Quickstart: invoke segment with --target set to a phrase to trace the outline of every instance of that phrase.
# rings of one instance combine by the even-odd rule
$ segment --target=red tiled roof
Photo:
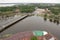
[[[2,40],[31,40],[31,36],[32,38],[34,36],[32,32],[30,31],[26,32],[21,32],[9,37]],[[50,40],[48,39],[52,38],[52,34],[51,36],[49,33],[43,36],[37,36],[37,39],[40,40],[44,40],[45,37],[46,40]]]

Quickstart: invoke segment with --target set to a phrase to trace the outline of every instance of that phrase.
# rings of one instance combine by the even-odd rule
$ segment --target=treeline
[[[25,13],[30,13],[34,11],[35,9],[35,7],[33,6],[19,6],[20,12]]]
[[[20,12],[24,13],[22,12],[26,13],[30,13],[34,11],[35,9],[35,7],[33,6],[29,6],[25,5],[27,6],[19,6],[15,7],[17,6],[5,7],[0,7],[0,12],[3,12],[14,11],[18,8],[20,11]]]
[[[60,5],[50,6],[42,6],[39,4],[37,5],[20,5],[8,7],[0,7],[0,12],[3,12],[14,11],[18,8],[20,11],[20,12],[25,13],[30,13],[34,11],[35,11],[35,7],[42,8],[44,9],[47,8],[50,10],[51,10],[51,11],[53,14],[58,15],[60,12]],[[56,9],[57,7],[59,9]],[[55,6],[56,8],[54,8]]]
[[[53,6],[55,7],[51,7],[47,9],[51,10],[52,13],[56,15],[59,15],[60,13],[60,7],[58,6]]]
[[[56,15],[60,14],[60,9],[50,9],[52,13]]]
[[[0,7],[0,12],[4,12],[11,11],[15,10],[17,8],[14,6],[10,7]]]

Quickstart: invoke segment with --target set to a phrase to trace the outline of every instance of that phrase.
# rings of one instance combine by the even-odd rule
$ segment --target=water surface
[[[51,33],[59,39],[60,39],[60,24],[58,25],[55,23],[51,22],[48,20],[44,21],[44,18],[39,16],[30,16],[32,17],[27,17],[27,18],[17,23],[6,30],[1,33],[0,36],[7,34],[14,34],[19,32],[26,31],[39,30],[43,30]]]

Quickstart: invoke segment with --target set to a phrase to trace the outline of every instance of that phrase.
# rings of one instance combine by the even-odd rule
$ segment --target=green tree
[[[38,40],[36,36],[34,36],[30,39],[33,40]]]

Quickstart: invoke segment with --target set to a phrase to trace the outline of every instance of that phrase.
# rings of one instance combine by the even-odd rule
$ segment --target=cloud
[[[60,3],[60,0],[0,0],[0,3]]]

